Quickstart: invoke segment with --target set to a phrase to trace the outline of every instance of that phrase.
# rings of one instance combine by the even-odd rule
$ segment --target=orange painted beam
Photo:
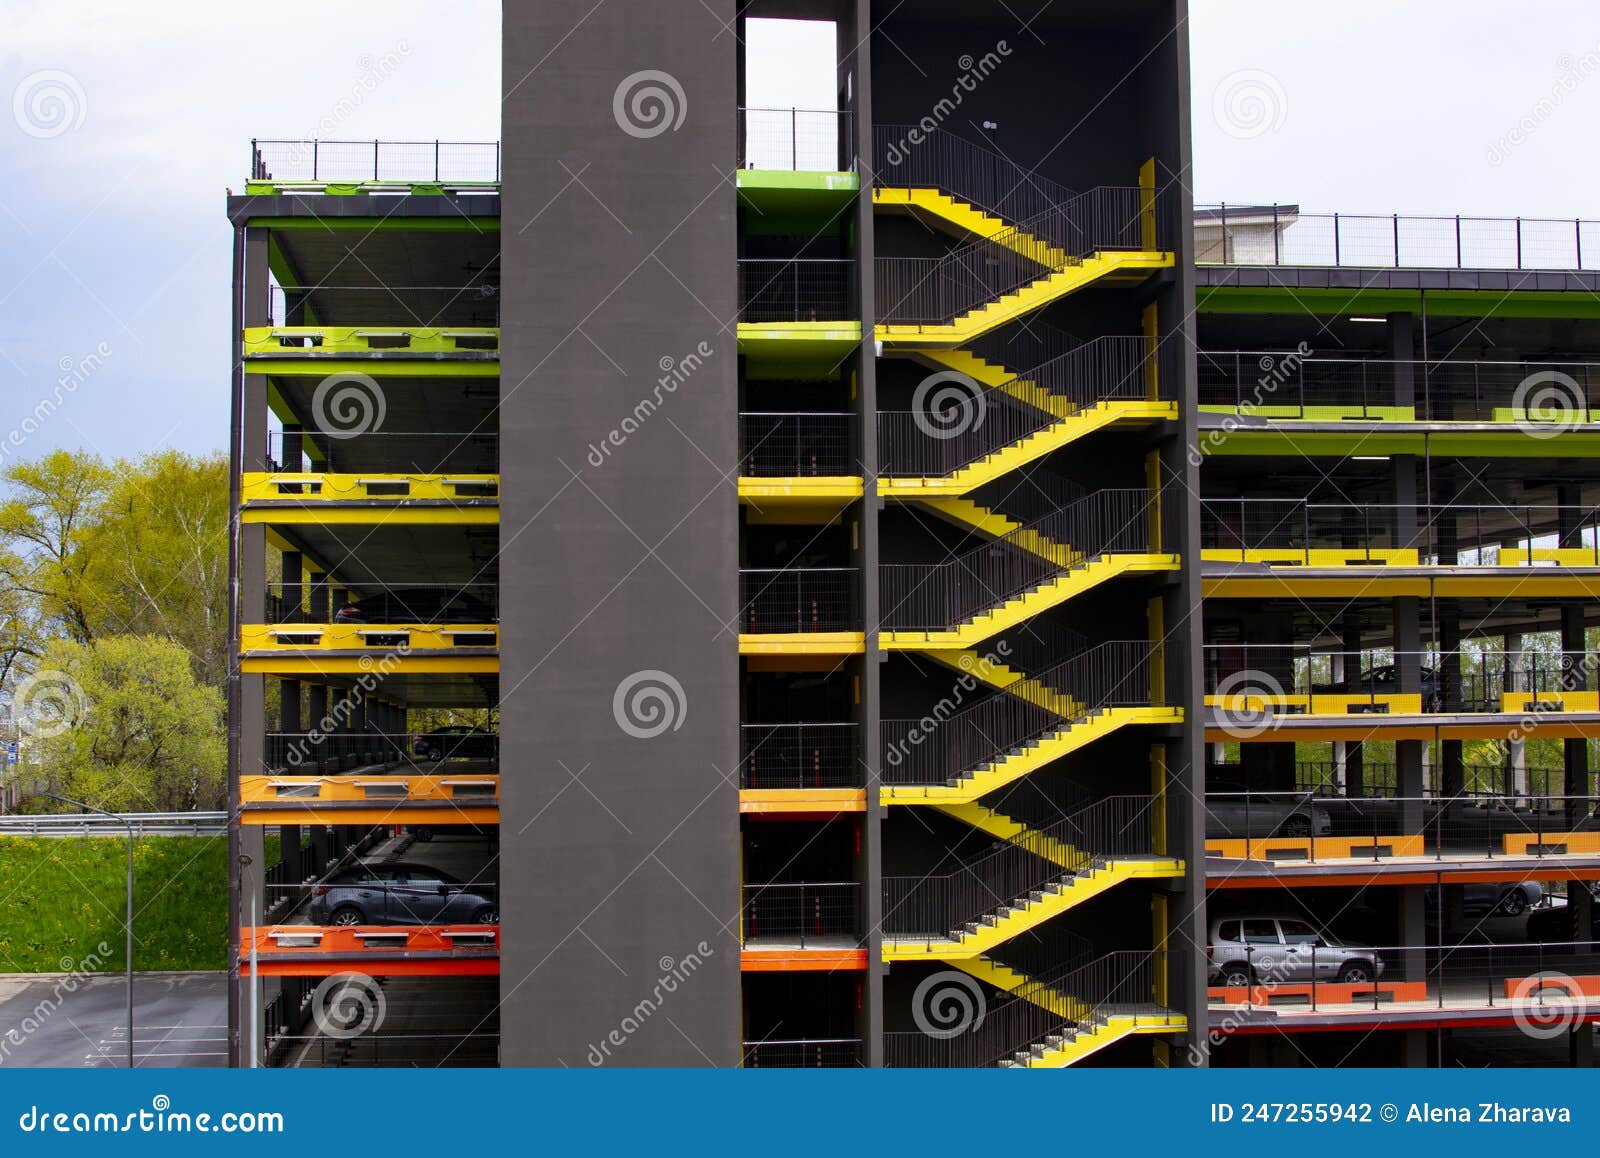
[[[493,975],[499,972],[499,926],[492,925],[409,926],[351,926],[282,925],[240,928],[240,974],[250,976],[252,952],[262,976],[320,976],[356,970],[373,976],[396,975]]]
[[[1451,871],[1447,868],[1396,872],[1352,872],[1296,875],[1252,874],[1247,876],[1224,873],[1208,876],[1208,889],[1337,887],[1351,887],[1485,883],[1497,883],[1510,880],[1600,880],[1600,866],[1542,868],[1535,865],[1508,865],[1497,870]]]
[[[826,972],[867,969],[867,951],[863,949],[824,950],[788,949],[744,949],[741,954],[741,970],[745,972]]]
[[[1506,979],[1504,983],[1506,998],[1522,1001],[1535,999],[1541,990],[1548,996],[1552,990],[1559,990],[1574,1000],[1600,999],[1600,976],[1590,975],[1570,976],[1563,974],[1548,974],[1550,975]]]
[[[1372,857],[1375,847],[1394,857],[1417,857],[1425,855],[1424,837],[1420,835],[1395,835],[1387,836],[1294,838],[1285,837],[1207,840],[1205,847],[1208,854],[1235,859],[1275,860],[1285,853],[1305,854],[1295,859],[1301,863],[1315,863],[1312,859],[1313,852],[1321,859],[1351,859],[1363,856]]]
[[[1360,999],[1369,999],[1376,993],[1388,993],[1393,1002],[1419,1002],[1428,1000],[1427,983],[1422,981],[1406,981],[1386,982],[1380,981],[1376,983],[1351,984],[1331,983],[1287,983],[1283,984],[1208,988],[1208,1000],[1229,1005],[1267,1005],[1273,996],[1296,996],[1316,999],[1319,1004],[1339,1005],[1356,1003]]]

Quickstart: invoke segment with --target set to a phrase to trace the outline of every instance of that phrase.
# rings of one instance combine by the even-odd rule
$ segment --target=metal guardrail
[[[1149,490],[1101,490],[1003,536],[938,563],[881,563],[880,574],[883,627],[889,630],[950,630],[1105,555],[1148,552],[1156,498]]]
[[[228,814],[223,811],[190,811],[184,812],[142,813],[126,814],[128,823],[97,814],[0,814],[0,834],[18,836],[39,836],[58,837],[100,835],[126,835],[130,822],[137,836],[215,836],[226,834]]]
[[[1088,341],[1019,372],[1011,381],[991,388],[979,388],[974,381],[953,406],[938,408],[939,396],[931,396],[929,409],[921,411],[880,411],[877,417],[882,475],[924,477],[950,474],[1059,423],[1077,410],[1115,401],[1145,401],[1170,396],[1180,368],[1179,347],[1144,337],[1109,336]],[[952,385],[967,386],[958,375]]]
[[[859,725],[848,723],[786,723],[741,725],[741,787],[751,789],[808,789],[864,787],[866,773],[861,761]]]
[[[740,417],[740,475],[746,477],[838,477],[859,475],[862,471],[855,445],[856,420],[853,414],[841,412],[741,412]]]
[[[740,108],[739,113],[738,165],[744,169],[787,171],[844,172],[855,170],[854,119],[852,110],[829,110]]]
[[[268,433],[266,455],[274,471],[291,473],[412,475],[491,474],[499,470],[499,438],[493,422],[487,431],[433,432],[362,431],[355,433],[310,428],[298,431]],[[462,497],[472,497],[473,484],[460,486]]]
[[[251,140],[250,179],[286,182],[381,183],[411,184],[426,183],[493,185],[501,180],[500,142],[318,140],[314,139],[285,140],[255,139]]]
[[[743,1042],[743,1064],[745,1068],[851,1068],[863,1065],[863,1041],[858,1038],[830,1038],[826,1039],[764,1040]]]
[[[815,947],[820,944],[860,943],[862,929],[861,886],[859,882],[813,882],[795,883],[776,882],[742,885],[741,932],[743,945],[756,948],[765,943],[774,943],[787,947]]]
[[[268,286],[267,325],[340,327],[361,326],[378,328],[435,327],[490,328],[500,326],[500,288],[497,267],[472,282],[459,285],[278,285]],[[293,351],[298,342],[304,351],[314,351],[318,343],[312,335],[279,334],[276,349]],[[486,346],[483,356],[495,347]]]
[[[762,634],[787,633],[833,633],[861,630],[858,594],[860,575],[858,568],[797,568],[741,569],[741,611],[738,629],[743,633]]]
[[[1227,407],[1266,418],[1306,418],[1308,407],[1339,408],[1340,415],[1392,421],[1405,410],[1418,421],[1455,422],[1514,422],[1536,431],[1541,424],[1559,430],[1600,421],[1600,363],[1589,361],[1414,360],[1379,357],[1327,357],[1287,350],[1207,350],[1198,354],[1197,399],[1201,406]],[[1403,408],[1395,402],[1403,383],[1412,401]]]
[[[1485,795],[1346,797],[1300,792],[1206,792],[1205,829],[1207,839],[1306,839],[1306,857],[1350,856],[1350,839],[1370,840],[1370,849],[1353,854],[1378,860],[1400,855],[1391,838],[1421,836],[1423,846],[1403,851],[1407,857],[1455,858],[1558,857],[1574,856],[1572,836],[1585,847],[1600,849],[1600,818],[1593,799],[1579,796],[1499,797]]]
[[[843,322],[859,318],[852,275],[856,264],[852,259],[816,258],[748,258],[738,260],[739,321],[761,323]]]
[[[879,124],[874,126],[873,156],[874,160],[873,184],[880,188],[933,188],[943,190],[1001,219],[1014,222],[1032,219],[1056,207],[1069,204],[1079,195],[1075,190],[1014,162],[993,149],[941,128],[929,130],[919,126]]]
[[[1539,270],[1575,270],[1600,268],[1600,220],[1508,217],[1419,215],[1306,214],[1291,206],[1217,206],[1196,206],[1199,259],[1201,264]],[[1232,258],[1242,246],[1254,260],[1239,263]],[[1209,229],[1220,233],[1216,241],[1206,239]]]
[[[946,711],[938,704],[921,720],[885,719],[879,725],[884,749],[880,773],[883,784],[940,786],[974,774],[977,769],[1023,749],[1068,726],[1069,719],[1087,717],[1113,707],[1157,705],[1154,683],[1159,646],[1148,641],[1111,641],[1066,660],[1047,671],[963,708]],[[1059,712],[1043,706],[1048,703],[1063,704]]]

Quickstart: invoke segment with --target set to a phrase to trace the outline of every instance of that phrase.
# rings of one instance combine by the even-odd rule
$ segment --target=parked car
[[[494,887],[476,883],[468,884],[434,868],[414,863],[362,864],[338,872],[313,888],[309,914],[314,923],[335,926],[401,924],[495,924],[499,917]]]
[[[1517,882],[1488,882],[1463,884],[1463,914],[1470,916],[1492,914],[1518,916],[1541,904],[1545,898],[1542,884],[1537,879]],[[1431,913],[1436,908],[1438,901],[1435,887],[1429,886],[1424,897]]]
[[[484,600],[468,593],[445,587],[423,587],[384,591],[348,603],[336,611],[335,623],[386,624],[420,624],[447,623],[490,624],[496,622],[496,612]]]
[[[497,734],[480,728],[464,725],[451,725],[415,735],[412,740],[412,751],[415,756],[432,761],[454,758],[479,759],[493,759],[497,754]]]
[[[1383,975],[1385,964],[1379,952],[1371,947],[1345,942],[1320,931],[1303,918],[1271,915],[1217,918],[1211,922],[1208,949],[1211,980],[1228,987],[1239,987],[1262,981],[1279,982],[1334,981],[1351,984],[1373,982]]]
[[[1274,837],[1304,837],[1328,835],[1332,827],[1330,814],[1307,794],[1295,793],[1236,795],[1207,793],[1205,805],[1207,838]]]
[[[1312,694],[1350,694],[1391,695],[1401,692],[1400,670],[1397,665],[1389,664],[1374,667],[1355,677],[1327,684],[1313,685]],[[1422,667],[1420,674],[1420,687],[1424,711],[1438,711],[1442,706],[1442,680],[1438,668]]]
[[[1529,913],[1526,925],[1527,941],[1543,943],[1570,943],[1576,941],[1578,936],[1574,911],[1566,898],[1552,898],[1551,903]],[[1596,902],[1600,902],[1600,882],[1589,882],[1588,886]],[[1574,889],[1574,883],[1569,882],[1568,889]]]

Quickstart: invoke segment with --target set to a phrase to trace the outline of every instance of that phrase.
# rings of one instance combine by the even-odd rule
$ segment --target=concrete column
[[[1530,795],[1526,759],[1526,739],[1519,738],[1508,741],[1507,750],[1508,779],[1507,792],[1511,797],[1524,798]],[[1506,675],[1505,690],[1513,690],[1519,687],[1525,668],[1525,653],[1523,649],[1523,636],[1519,633],[1507,633],[1504,640]]]
[[[1574,690],[1585,690],[1588,682],[1584,605],[1568,603],[1561,608],[1562,682]],[[1589,774],[1589,755],[1587,738],[1567,738],[1563,744],[1564,766],[1564,794],[1567,798],[1566,812],[1570,823],[1575,827],[1588,812]]]
[[[1346,614],[1342,626],[1342,662],[1344,670],[1353,677],[1360,673],[1362,639],[1359,618],[1354,614]],[[1343,745],[1343,766],[1344,790],[1347,796],[1358,797],[1364,794],[1365,786],[1362,743],[1356,742]]]

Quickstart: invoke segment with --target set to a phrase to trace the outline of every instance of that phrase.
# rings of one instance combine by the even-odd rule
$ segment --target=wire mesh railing
[[[1063,421],[1078,410],[1116,401],[1142,401],[1171,396],[1180,366],[1178,346],[1143,337],[1106,336],[1084,343],[1034,366],[1000,386],[985,389],[972,380],[955,379],[962,389],[952,393],[930,392],[922,411],[880,411],[877,417],[881,474],[888,476],[930,477],[953,473]]]
[[[862,930],[861,887],[859,882],[774,882],[759,884],[745,884],[742,889],[741,926],[742,943],[748,947],[780,945],[799,948],[859,944]]]
[[[402,141],[301,139],[297,140],[254,139],[251,143],[250,179],[293,182],[495,185],[501,180],[501,159],[499,142]]]
[[[741,477],[841,477],[861,474],[855,441],[856,420],[853,414],[841,412],[742,412],[740,418]]]
[[[1306,214],[1287,206],[1232,207],[1221,206],[1196,206],[1201,264],[1539,270],[1575,270],[1600,268],[1600,220],[1449,215]],[[1248,262],[1235,256],[1248,253]]]
[[[1044,827],[1019,834],[972,861],[923,875],[884,877],[883,931],[898,941],[945,942],[1027,906],[1036,894],[1068,887],[1075,876],[1119,857],[1151,855],[1155,843],[1156,802],[1148,796],[1106,797]]]
[[[741,568],[741,607],[739,631],[753,634],[823,633],[861,630],[859,603],[860,571],[849,567],[817,568]]]
[[[879,727],[884,751],[879,777],[886,785],[938,787],[958,783],[1010,754],[1020,753],[1077,721],[1112,708],[1162,705],[1164,698],[1158,685],[1160,647],[1148,641],[1111,641],[1066,660],[1040,675],[1009,685],[1006,690],[964,706],[953,692],[919,719],[884,719]]]
[[[752,259],[738,260],[740,321],[751,323],[843,322],[859,318],[853,281],[854,261],[849,259],[817,258]]]
[[[304,582],[280,582],[266,584],[267,623],[278,624],[338,624],[361,625],[494,624],[498,618],[498,585],[492,580],[442,586],[428,582],[368,580],[355,584],[320,579]]]
[[[1600,566],[1600,507],[1546,504],[1362,504],[1316,502],[1297,499],[1208,498],[1201,502],[1201,547],[1215,554],[1237,554],[1242,563],[1251,551],[1271,551],[1279,562],[1283,552],[1299,552],[1302,565],[1312,562],[1311,551],[1337,552],[1346,563],[1400,561],[1387,551],[1416,551],[1418,564],[1501,566],[1572,565]]]
[[[743,108],[739,110],[740,128],[738,162],[741,169],[825,172],[848,172],[856,169],[853,113],[849,110],[765,109]]]
[[[1098,491],[1056,512],[954,557],[935,563],[885,563],[879,569],[883,624],[886,629],[924,631],[951,630],[1084,565],[1111,554],[1144,553],[1150,549],[1155,497],[1151,491],[1127,489]]]
[[[1300,792],[1206,792],[1205,827],[1207,839],[1274,838],[1305,840],[1305,860],[1333,857],[1387,859],[1397,855],[1436,859],[1493,859],[1505,857],[1566,857],[1577,847],[1600,848],[1600,822],[1594,799],[1586,796],[1505,797],[1474,794],[1411,797],[1396,795],[1349,797]],[[1396,838],[1412,838],[1403,844]]]
[[[864,1065],[863,1043],[861,1038],[822,1038],[818,1039],[765,1040],[743,1042],[743,1068],[850,1068]]]
[[[935,1025],[936,1033],[901,1031],[884,1034],[885,1065],[894,1068],[969,1068],[1023,1065],[1067,1041],[1077,1032],[1088,1031],[1115,1015],[1151,1020],[1172,1020],[1167,997],[1169,978],[1183,968],[1184,953],[1166,950],[1116,951],[1050,978],[1048,987],[1064,1001],[1045,998],[1049,1005],[1024,997],[1011,997],[986,1006],[980,1019],[975,1014],[951,1032]],[[1074,1017],[1060,1011],[1069,1007]]]
[[[295,285],[270,284],[267,305],[267,324],[294,327],[340,326],[403,327],[497,327],[500,323],[500,290],[497,268],[490,275],[461,285]],[[320,343],[315,335],[279,335],[276,348],[286,350],[297,344],[313,351]],[[487,351],[498,348],[491,338],[479,338]]]
[[[1034,170],[1026,169],[991,147],[967,139],[940,127],[930,130],[917,126],[878,124],[874,126],[873,183],[878,188],[932,188],[942,190],[1005,221],[1016,222],[1035,218],[1048,210],[1071,203],[1078,196],[1074,190]]]
[[[860,729],[856,723],[765,723],[741,725],[741,787],[749,789],[800,789],[855,788],[865,785],[865,771],[861,762]]]
[[[1163,212],[1165,198],[1160,192],[1140,187],[1101,187],[1079,195],[1066,205],[1048,209],[995,236],[966,245],[938,257],[878,257],[875,264],[875,301],[882,321],[890,324],[946,325],[1101,252],[1169,250]]]
[[[1200,406],[1223,407],[1264,418],[1306,418],[1316,416],[1317,408],[1337,411],[1338,418],[1365,417],[1380,421],[1401,418],[1438,422],[1516,423],[1534,431],[1546,426],[1555,431],[1600,422],[1600,362],[1579,361],[1458,359],[1430,361],[1369,357],[1321,357],[1299,351],[1244,350],[1226,351],[1210,350],[1198,354],[1197,398]],[[1397,403],[1403,388],[1407,403]]]

